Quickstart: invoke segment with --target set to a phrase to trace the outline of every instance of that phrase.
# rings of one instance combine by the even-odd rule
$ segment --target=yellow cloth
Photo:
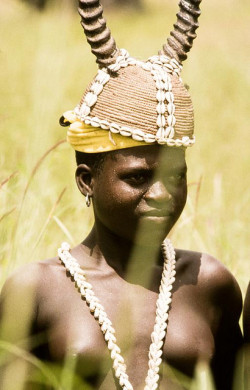
[[[89,153],[97,153],[110,151],[133,147],[147,145],[151,144],[141,141],[136,141],[130,137],[126,137],[119,134],[112,133],[108,130],[104,130],[100,128],[96,128],[86,124],[82,122],[78,119],[73,111],[69,111],[63,114],[64,120],[65,122],[69,122],[71,123],[68,129],[67,134],[67,140],[75,150],[82,152]]]

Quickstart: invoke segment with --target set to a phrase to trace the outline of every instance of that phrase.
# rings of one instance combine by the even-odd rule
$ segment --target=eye
[[[149,180],[150,179],[149,174],[145,173],[134,173],[126,176],[125,181],[132,185],[141,185],[147,183]]]
[[[169,178],[170,181],[178,183],[179,182],[183,182],[181,181],[186,180],[186,171],[182,171],[180,172],[176,172],[170,175]]]

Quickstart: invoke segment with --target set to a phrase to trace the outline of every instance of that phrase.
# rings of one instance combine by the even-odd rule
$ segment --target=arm
[[[28,375],[29,366],[28,361],[29,352],[31,348],[31,330],[36,317],[36,266],[30,265],[22,268],[12,275],[6,282],[2,290],[0,298],[0,387],[2,389],[19,388],[25,381]]]
[[[231,390],[233,385],[235,374],[239,367],[237,364],[237,355],[242,346],[243,341],[241,331],[239,325],[239,320],[242,308],[242,299],[239,287],[233,276],[222,266],[217,271],[214,282],[217,284],[214,287],[215,293],[213,297],[217,308],[217,325],[215,335],[215,355],[212,364],[212,368],[214,375],[215,382],[217,390]]]
[[[243,320],[244,339],[246,343],[250,343],[250,282],[249,282],[244,303]]]
[[[244,302],[243,318],[243,322],[244,342],[245,342],[243,354],[244,368],[244,382],[246,390],[250,382],[250,373],[249,369],[250,359],[250,282],[249,282]]]

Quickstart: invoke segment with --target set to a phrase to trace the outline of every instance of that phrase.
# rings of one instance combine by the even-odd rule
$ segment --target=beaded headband
[[[79,10],[82,25],[91,48],[96,57],[99,68],[97,75],[87,89],[78,105],[73,111],[65,113],[60,120],[61,126],[70,125],[68,132],[68,140],[76,150],[86,151],[80,135],[85,135],[86,140],[85,127],[91,126],[97,129],[107,130],[107,140],[112,144],[112,134],[118,134],[136,141],[135,146],[140,142],[148,144],[153,143],[165,144],[169,146],[192,146],[195,140],[193,133],[194,129],[193,108],[191,98],[180,77],[182,67],[181,63],[185,60],[196,36],[195,31],[198,26],[197,20],[200,14],[199,4],[202,0],[181,0],[179,5],[180,9],[174,29],[159,55],[151,57],[146,61],[140,61],[129,56],[126,50],[117,48],[104,19],[102,15],[103,9],[99,0],[79,0]],[[107,144],[103,150],[107,150]],[[98,150],[102,151],[102,145]]]

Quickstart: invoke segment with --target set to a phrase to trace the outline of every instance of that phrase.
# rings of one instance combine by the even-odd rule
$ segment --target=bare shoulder
[[[33,291],[34,299],[38,300],[43,298],[43,296],[48,294],[50,289],[52,288],[52,283],[55,287],[59,285],[65,277],[65,268],[63,267],[59,257],[54,257],[45,260],[29,263],[19,268],[8,277],[2,288],[0,301],[3,301],[4,298],[10,294],[18,297],[22,292],[29,291]],[[81,256],[80,245],[79,245],[71,250],[78,256]]]
[[[30,263],[20,267],[9,276],[3,286],[0,296],[0,327],[1,337],[5,340],[15,342],[23,339],[31,333],[36,327],[40,303],[48,293],[52,278],[56,279],[58,274],[54,270],[59,268],[60,263],[58,258],[54,258],[46,260]]]
[[[1,290],[0,299],[0,316],[2,317],[7,311],[14,316],[14,313],[22,315],[28,308],[32,307],[32,317],[35,318],[40,301],[49,289],[50,284],[52,280],[57,280],[61,273],[60,271],[60,263],[59,259],[55,257],[47,260],[34,262],[21,266],[10,275],[5,282]]]
[[[54,265],[55,266],[58,261],[55,257],[54,259],[50,259],[42,261],[35,262],[24,265],[15,270],[6,280],[4,284],[1,292],[1,296],[4,296],[13,290],[17,292],[24,289],[32,288],[36,288],[39,284],[39,282],[42,278],[45,268],[49,268]]]
[[[242,307],[242,296],[240,288],[235,278],[231,272],[218,260],[208,254],[202,254],[201,259],[201,264],[200,283],[207,287],[211,288],[211,296],[217,304],[223,305],[224,309],[229,308],[230,306],[230,311],[235,310],[235,313],[239,315],[241,311]]]
[[[238,284],[232,273],[218,260],[212,256],[206,253],[182,250],[177,250],[178,262],[180,260],[186,268],[186,273],[193,273],[196,269],[197,277],[197,286],[200,292],[206,294],[208,299],[215,305],[223,307],[224,312],[226,310],[234,311],[237,318],[240,314],[242,309],[242,295]]]

